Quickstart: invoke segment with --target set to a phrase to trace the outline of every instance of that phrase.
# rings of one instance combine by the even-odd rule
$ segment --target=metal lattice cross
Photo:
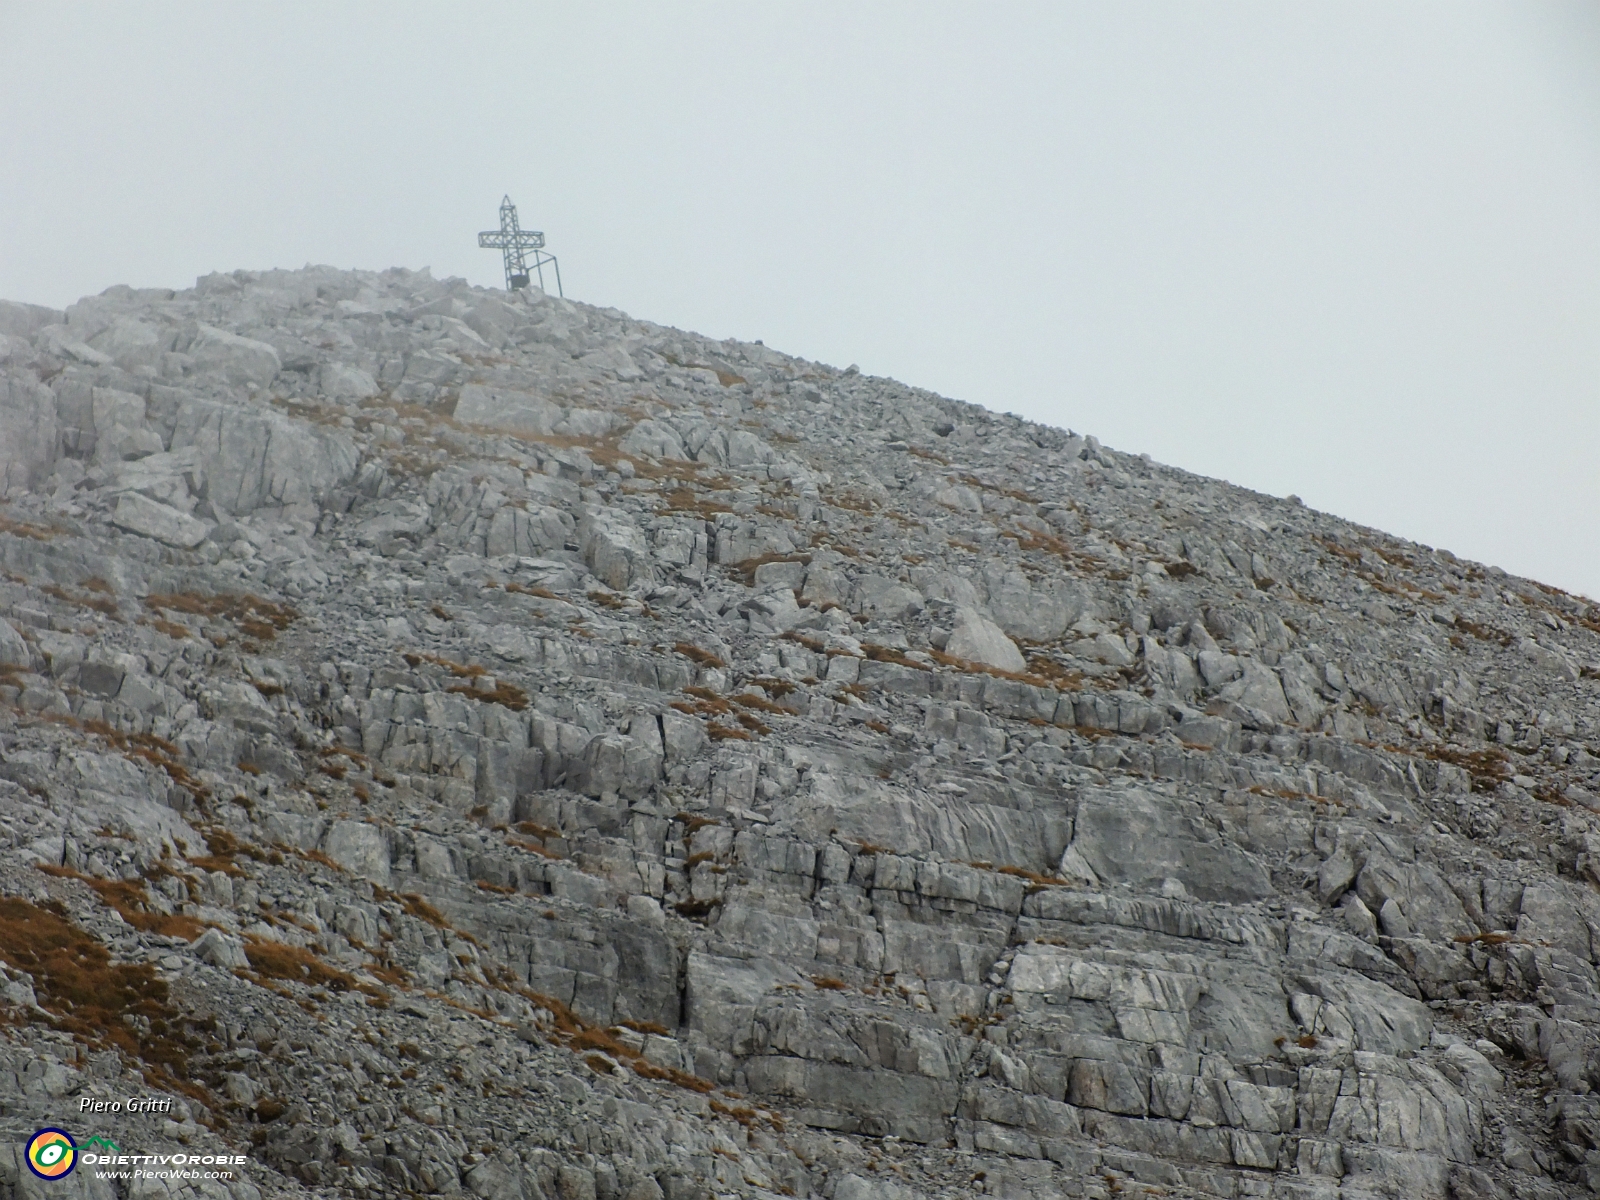
[[[563,296],[558,262],[555,256],[544,252],[545,238],[542,232],[521,230],[516,207],[506,194],[499,209],[500,227],[498,231],[483,231],[478,236],[478,245],[482,248],[501,249],[503,253],[506,287],[508,291],[527,287],[530,282],[530,265],[527,252],[532,251],[531,270],[538,275],[540,289],[544,288],[542,267],[549,264],[554,268],[559,294]]]

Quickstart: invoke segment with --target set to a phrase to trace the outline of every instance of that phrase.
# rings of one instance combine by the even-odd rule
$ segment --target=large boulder
[[[1013,672],[1023,672],[1026,668],[1026,662],[1018,647],[996,624],[972,609],[964,608],[957,611],[957,623],[946,644],[945,652],[957,658]]]
[[[269,344],[206,325],[201,325],[186,350],[201,370],[220,373],[231,383],[267,386],[282,367],[277,351]]]
[[[1134,791],[1086,792],[1079,802],[1072,848],[1103,884],[1127,884],[1137,890],[1160,892],[1170,880],[1176,880],[1190,896],[1207,901],[1250,902],[1272,894],[1271,880],[1265,868],[1249,854],[1224,841],[1192,805],[1177,800]]]
[[[1292,719],[1292,713],[1279,676],[1276,672],[1255,658],[1245,657],[1239,660],[1242,671],[1240,677],[1222,688],[1218,694],[1221,699],[1264,714],[1277,721],[1286,722]]]
[[[177,337],[173,330],[161,328],[130,315],[117,318],[106,328],[89,339],[89,345],[114,359],[118,366],[130,371],[138,367],[159,367],[165,353],[173,349]]]
[[[91,393],[91,411],[95,437],[94,459],[98,463],[115,463],[128,459],[135,459],[162,452],[164,448],[159,434],[145,426],[146,402],[140,395],[115,389],[95,387]]]
[[[134,492],[128,492],[119,497],[111,519],[118,528],[155,539],[179,548],[192,549],[204,541],[209,534],[212,526],[179,510]]]
[[[373,376],[364,369],[345,363],[325,363],[318,370],[318,387],[322,394],[332,399],[365,399],[378,394],[379,388]]]
[[[610,507],[591,508],[578,523],[576,532],[583,559],[595,575],[612,589],[624,590],[655,579],[645,534],[623,513]]]
[[[1061,579],[1033,582],[1019,569],[993,575],[987,580],[989,613],[1007,635],[1035,642],[1048,642],[1059,638],[1086,612],[1087,602],[1081,585]]]
[[[19,667],[31,670],[33,656],[31,649],[19,632],[7,621],[0,619],[0,667]]]
[[[0,496],[13,488],[31,488],[46,474],[54,458],[57,439],[57,400],[49,389],[26,377],[0,376]]]
[[[631,382],[642,378],[642,373],[627,351],[621,346],[613,346],[605,347],[585,354],[579,361],[581,365],[591,370],[612,374],[621,382]]]
[[[549,506],[532,506],[527,511],[507,504],[495,512],[486,536],[486,554],[491,557],[512,554],[535,557],[563,548],[575,529],[573,519],[563,511]]]
[[[462,387],[453,418],[462,423],[492,426],[521,433],[550,434],[563,417],[562,408],[546,399],[527,391],[496,388],[478,384],[468,384]]]
[[[46,326],[64,324],[66,317],[61,311],[31,304],[0,300],[0,333],[18,337],[31,341]]]
[[[91,366],[103,366],[112,364],[110,356],[95,349],[80,339],[77,331],[65,325],[49,325],[38,332],[37,344],[40,349],[58,358]]]
[[[286,419],[275,412],[196,399],[185,402],[180,409],[172,442],[173,451],[192,445],[199,449],[209,500],[219,512],[238,516],[264,506],[314,502],[353,477],[359,464],[359,452],[344,434]]]
[[[379,884],[388,884],[390,877],[390,857],[384,831],[374,825],[356,820],[342,820],[334,823],[328,830],[324,847],[324,851],[330,859],[352,873]]]
[[[669,426],[662,422],[646,419],[635,424],[619,442],[618,449],[621,453],[657,459],[687,460],[689,456],[676,432]]]

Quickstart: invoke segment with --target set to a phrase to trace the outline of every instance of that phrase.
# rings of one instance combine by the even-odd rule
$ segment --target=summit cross
[[[501,249],[503,253],[506,290],[511,291],[526,288],[530,282],[530,265],[527,251],[532,251],[531,270],[538,275],[540,289],[544,288],[542,267],[549,264],[554,268],[559,295],[563,296],[558,262],[555,256],[544,251],[545,239],[543,232],[521,230],[516,207],[506,194],[499,209],[500,229],[480,232],[477,242],[480,248]]]

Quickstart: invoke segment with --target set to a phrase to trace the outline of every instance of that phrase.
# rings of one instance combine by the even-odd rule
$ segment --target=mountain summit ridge
[[[529,291],[508,293],[415,272],[308,269],[206,275],[190,290],[113,288],[61,311],[0,301],[0,1006],[0,1123],[18,1147],[44,1125],[135,1146],[252,1156],[214,1196],[468,1194],[491,1198],[890,1197],[1557,1197],[1600,1191],[1600,605],[1428,547],[927,391]],[[136,1087],[174,1098],[166,1114],[76,1115]],[[0,1150],[0,1190],[32,1195],[21,1151]],[[86,1165],[56,1190],[113,1195]]]

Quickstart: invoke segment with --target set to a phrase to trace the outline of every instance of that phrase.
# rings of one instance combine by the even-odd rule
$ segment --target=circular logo
[[[26,1156],[29,1167],[36,1176],[46,1179],[60,1179],[71,1173],[76,1163],[77,1148],[70,1135],[64,1130],[57,1128],[43,1128],[34,1134],[27,1147]]]

